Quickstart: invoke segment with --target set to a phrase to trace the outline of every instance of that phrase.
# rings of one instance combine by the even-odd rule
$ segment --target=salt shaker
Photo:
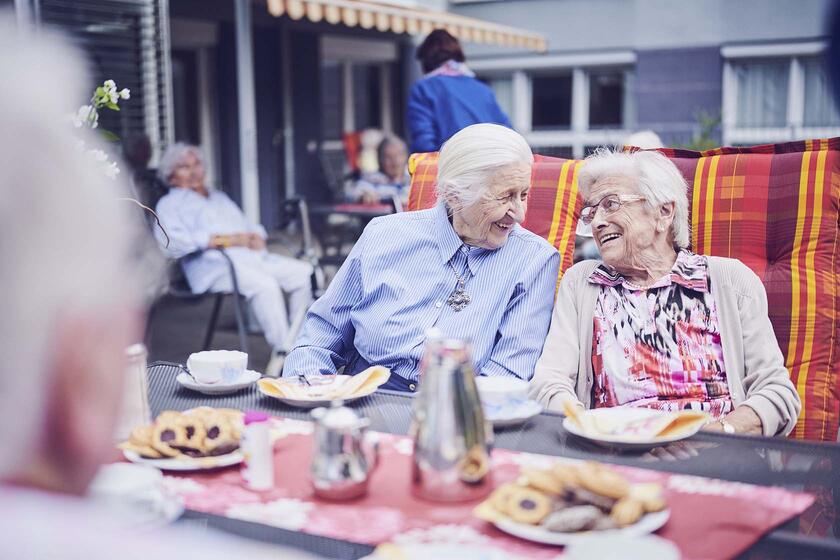
[[[244,429],[242,433],[241,446],[244,458],[242,470],[242,476],[245,484],[249,489],[257,491],[265,491],[274,487],[274,475],[273,452],[270,437],[269,415],[255,411],[249,411],[244,416]]]

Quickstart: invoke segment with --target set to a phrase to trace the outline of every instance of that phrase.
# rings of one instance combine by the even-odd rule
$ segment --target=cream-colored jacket
[[[717,307],[726,374],[733,406],[746,405],[753,409],[761,419],[765,436],[791,433],[799,414],[801,402],[786,368],[768,316],[766,292],[759,278],[747,266],[735,259],[709,256],[708,260],[710,280]],[[601,261],[583,261],[570,268],[561,280],[549,331],[530,386],[530,395],[550,411],[562,413],[562,401],[572,398],[591,409],[593,382],[591,353],[593,330],[593,318],[599,287],[587,279]]]

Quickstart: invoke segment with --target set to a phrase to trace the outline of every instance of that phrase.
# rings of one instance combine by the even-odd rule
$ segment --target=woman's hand
[[[257,251],[261,251],[266,249],[266,241],[259,234],[255,233],[248,234],[248,240],[247,247],[253,250]]]
[[[760,418],[754,410],[748,406],[740,406],[724,417],[724,420],[734,428],[736,434],[753,435],[763,435],[763,426]],[[706,425],[703,429],[707,431],[711,431],[724,432],[722,422],[715,421]]]
[[[209,246],[212,248],[237,247],[250,247],[250,240],[252,235],[259,237],[257,234],[245,233],[235,233],[237,234],[221,235],[215,235],[210,238]],[[263,240],[263,249],[265,245]]]

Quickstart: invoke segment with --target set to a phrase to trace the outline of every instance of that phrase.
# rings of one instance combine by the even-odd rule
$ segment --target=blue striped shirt
[[[544,343],[550,321],[559,262],[559,253],[542,238],[516,224],[502,248],[491,250],[466,246],[454,230],[442,205],[432,209],[384,216],[371,221],[323,296],[312,305],[293,351],[286,358],[283,375],[336,373],[337,367],[346,366],[345,373],[355,374],[374,364],[384,366],[405,380],[417,381],[427,328],[435,327],[447,336],[471,340],[476,371],[483,375],[513,376],[529,380]],[[465,289],[472,301],[458,313],[446,303],[458,284],[452,266],[466,282]]]

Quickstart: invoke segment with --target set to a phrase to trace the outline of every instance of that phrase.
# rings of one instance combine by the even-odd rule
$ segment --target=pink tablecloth
[[[368,495],[352,502],[336,503],[325,502],[313,496],[309,479],[311,455],[311,423],[276,418],[275,430],[280,437],[275,446],[275,467],[276,487],[269,492],[257,493],[245,489],[237,468],[213,472],[167,476],[167,486],[183,497],[189,509],[246,520],[327,537],[374,545],[390,541],[447,541],[484,543],[532,558],[554,558],[561,549],[525,541],[509,536],[470,514],[475,502],[452,505],[432,503],[413,498],[410,492],[411,441],[405,437],[380,433],[380,465],[373,475]],[[773,487],[766,487],[616,466],[632,481],[655,481],[663,485],[672,512],[669,521],[657,534],[676,543],[685,559],[730,558],[745,550],[771,529],[801,513],[814,502],[811,495]],[[544,466],[558,458],[497,450],[493,454],[495,484],[515,478],[521,466]]]

